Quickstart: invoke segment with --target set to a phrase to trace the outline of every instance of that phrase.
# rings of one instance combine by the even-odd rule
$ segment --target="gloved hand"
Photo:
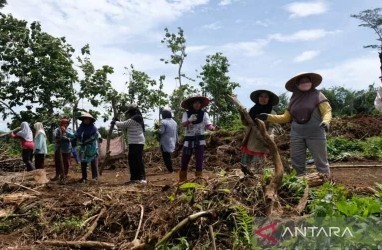
[[[329,132],[329,124],[326,122],[321,122],[320,127],[324,128],[325,132]]]
[[[159,129],[160,127],[160,123],[159,122],[155,122],[154,125],[154,129]]]
[[[110,123],[111,125],[115,125],[116,121],[116,120],[113,119]]]
[[[192,114],[188,119],[188,121],[192,123],[193,122],[197,120],[197,115],[196,114]]]
[[[258,119],[263,120],[261,121],[266,121],[268,117],[268,114],[266,113],[263,113],[259,114],[255,117]]]

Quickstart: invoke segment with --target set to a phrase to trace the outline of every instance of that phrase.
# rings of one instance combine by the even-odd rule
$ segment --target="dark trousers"
[[[97,179],[98,177],[98,158],[96,158],[90,162],[91,169],[92,175],[92,179]],[[87,180],[87,163],[85,162],[81,162],[81,166],[82,178],[83,180]]]
[[[161,145],[161,150],[164,162],[164,163],[166,167],[169,172],[173,172],[172,161],[171,153],[170,152],[166,152],[164,151],[162,146]]]
[[[196,171],[202,171],[203,167],[204,153],[204,145],[200,145],[193,148],[191,148],[183,147],[183,149],[181,161],[181,170],[183,171],[187,171],[188,165],[192,155],[192,154],[194,150],[195,158]]]
[[[142,144],[129,144],[128,161],[131,175],[130,180],[145,180],[145,169],[143,161],[143,151],[144,145]]]
[[[36,169],[44,169],[44,166],[45,154],[35,154],[35,165]]]
[[[62,176],[66,177],[68,174],[69,170],[71,153],[61,153],[63,166],[61,165],[60,156],[60,150],[56,150],[55,153],[55,163],[56,177]],[[65,172],[63,173],[62,174],[62,169]]]
[[[34,168],[32,161],[33,155],[33,150],[31,149],[22,149],[22,159],[26,167],[27,171],[30,171],[35,170],[35,166]]]

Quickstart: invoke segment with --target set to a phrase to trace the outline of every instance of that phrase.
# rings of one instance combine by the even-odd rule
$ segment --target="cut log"
[[[307,180],[308,186],[310,187],[314,187],[322,185],[324,182],[329,180],[329,179],[328,175],[316,172],[312,173],[310,173],[304,176],[298,177]]]
[[[46,175],[46,173],[44,169],[38,169],[31,171],[27,172],[15,173],[3,176],[2,177],[0,181],[0,185],[4,185],[6,183],[20,183],[37,184],[45,184],[49,182],[49,180]]]

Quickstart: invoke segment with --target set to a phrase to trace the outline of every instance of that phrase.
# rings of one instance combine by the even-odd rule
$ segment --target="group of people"
[[[329,176],[330,172],[327,156],[326,136],[332,116],[331,107],[326,97],[316,88],[322,81],[321,75],[314,73],[300,73],[286,82],[285,87],[292,95],[288,106],[283,114],[277,115],[272,109],[279,103],[279,96],[268,90],[257,90],[251,93],[250,98],[254,103],[249,112],[249,116],[254,120],[259,119],[264,121],[269,135],[273,137],[274,124],[291,122],[290,143],[291,162],[298,175],[306,175],[306,166],[307,148],[312,155],[318,172]],[[87,164],[91,163],[92,177],[95,181],[98,176],[98,150],[100,136],[94,124],[95,120],[90,114],[85,113],[79,118],[82,122],[78,130],[74,133],[67,129],[70,122],[66,119],[62,119],[54,134],[55,142],[55,154],[56,176],[52,179],[66,178],[69,167],[73,140],[79,144],[80,148],[79,152],[83,181],[87,181]],[[195,177],[201,177],[204,163],[204,152],[206,144],[205,135],[206,130],[214,131],[217,127],[212,124],[208,114],[204,109],[211,101],[205,96],[193,96],[182,101],[181,107],[187,110],[183,113],[181,124],[185,129],[185,134],[181,159],[181,168],[179,172],[179,182],[187,181],[188,166],[193,153],[195,157]],[[143,156],[145,140],[145,127],[144,120],[137,104],[130,104],[127,109],[125,121],[112,120],[111,125],[127,130],[128,146],[128,162],[131,176],[128,184],[133,183],[147,184]],[[34,143],[29,125],[25,122],[21,124],[21,130],[12,135],[20,139],[23,151],[23,159],[28,170],[34,170],[30,156],[35,155],[35,168],[43,168],[46,151],[46,136],[41,122],[34,125],[36,132]],[[243,169],[253,168],[260,169],[269,153],[269,149],[260,138],[260,132],[251,125],[242,117],[242,122],[246,127],[246,131],[241,148],[242,155],[241,162]],[[160,136],[160,147],[165,165],[169,172],[173,173],[172,155],[178,141],[178,126],[172,117],[172,111],[165,109],[161,111],[162,119],[157,129]]]
[[[59,125],[53,132],[54,144],[54,152],[55,176],[50,180],[54,181],[67,179],[71,162],[71,155],[73,154],[75,160],[81,164],[82,182],[87,181],[87,166],[90,162],[92,175],[92,180],[96,181],[98,177],[98,161],[100,137],[97,129],[94,124],[95,119],[90,113],[82,113],[78,119],[82,121],[76,132],[74,132],[68,128],[70,121],[66,118],[60,118]],[[10,135],[13,138],[20,140],[22,151],[22,158],[28,172],[37,169],[43,169],[47,152],[47,138],[42,122],[34,123],[35,135],[33,139],[33,133],[27,122],[22,122],[19,128],[13,131]],[[78,154],[75,146],[78,142],[79,148]],[[36,160],[33,165],[33,155]]]

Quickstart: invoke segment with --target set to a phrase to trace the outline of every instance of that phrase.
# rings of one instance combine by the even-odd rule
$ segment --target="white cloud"
[[[358,90],[367,89],[370,84],[376,83],[376,86],[379,86],[380,81],[378,78],[380,74],[379,64],[379,60],[378,56],[374,55],[366,57],[359,58],[355,58],[344,61],[333,66],[329,66],[325,68],[317,70],[318,73],[322,74],[323,78],[323,87],[328,88],[332,86],[345,86],[350,89]]]
[[[240,1],[238,0],[223,0],[221,1],[220,1],[218,5],[223,6],[229,5],[233,3],[234,2]]]
[[[289,13],[290,11],[290,18],[298,18],[305,17],[313,15],[317,15],[322,14],[328,11],[328,6],[325,2],[321,1],[318,1],[314,2],[296,2],[286,5],[285,8]]]
[[[268,41],[263,39],[264,40],[258,40],[250,42],[227,43],[219,47],[224,51],[226,51],[229,53],[240,53],[246,56],[257,56],[263,54],[264,50],[264,48],[268,45]]]
[[[310,51],[305,51],[303,52],[299,55],[295,57],[293,61],[296,62],[302,62],[314,59],[316,57],[320,54],[320,51],[314,50],[308,50]]]
[[[326,37],[326,36],[335,34],[341,31],[336,30],[338,31],[328,31],[321,29],[312,29],[308,30],[301,30],[289,35],[283,35],[279,33],[272,34],[269,36],[269,40],[270,39],[282,42],[286,42],[305,41],[310,41],[320,39]]]
[[[218,22],[215,22],[210,24],[204,25],[203,24],[202,28],[213,30],[218,30],[222,28],[222,26],[220,26]]]
[[[259,26],[268,27],[270,25],[270,21],[268,20],[259,20],[255,21],[255,24]]]

